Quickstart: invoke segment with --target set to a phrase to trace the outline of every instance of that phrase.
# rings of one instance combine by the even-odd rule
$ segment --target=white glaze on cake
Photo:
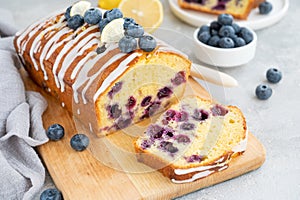
[[[111,57],[98,71],[91,73],[98,61],[105,58],[112,51],[118,48],[118,43],[106,44],[107,50],[104,52],[97,55],[96,50],[90,51],[91,47],[100,46],[100,35],[98,25],[91,25],[86,24],[74,31],[68,27],[64,16],[64,12],[60,12],[60,13],[34,23],[22,32],[17,34],[16,45],[19,51],[18,52],[23,62],[23,56],[28,44],[31,43],[29,50],[30,59],[35,69],[43,72],[45,81],[48,81],[48,75],[45,69],[45,61],[54,58],[54,62],[52,68],[52,75],[54,78],[56,86],[61,92],[65,92],[65,76],[71,65],[75,67],[72,68],[70,79],[74,81],[72,85],[73,93],[73,98],[76,104],[80,102],[79,94],[81,91],[81,98],[84,105],[88,102],[86,94],[93,84],[95,80],[98,80],[104,70],[119,59],[124,58],[124,59],[103,81],[99,88],[95,89],[93,99],[90,101],[95,101],[114,81],[128,69],[128,64],[137,57],[141,55],[137,53],[127,54],[120,52],[116,54],[114,52]],[[158,40],[158,46],[155,53],[164,52],[173,52],[185,56],[183,53]],[[74,65],[76,58],[82,56],[85,55],[81,60]],[[45,42],[41,42],[43,37]]]

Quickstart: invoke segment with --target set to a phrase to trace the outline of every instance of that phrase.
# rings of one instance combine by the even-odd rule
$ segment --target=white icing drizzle
[[[77,44],[65,57],[60,70],[58,74],[58,78],[61,90],[61,92],[64,92],[65,88],[64,78],[67,70],[74,61],[75,60],[77,56],[81,56],[84,52],[86,49],[90,48],[94,45],[99,43],[99,38],[97,38],[101,35],[98,33],[94,34],[91,34],[86,37]]]
[[[98,54],[94,51],[89,52],[83,59],[82,59],[78,62],[76,66],[73,70],[71,74],[71,79],[73,80],[76,76],[81,67],[92,57]]]
[[[139,53],[134,53],[129,56],[123,61],[121,62],[115,70],[108,75],[99,88],[95,94],[93,98],[94,102],[95,102],[101,93],[105,91],[105,89],[109,87],[110,84],[118,77],[129,67],[128,64],[137,57],[141,56],[143,54]]]
[[[64,16],[60,18],[58,23],[54,24],[53,25],[48,27],[39,33],[39,35],[35,37],[34,41],[32,43],[29,54],[32,62],[34,66],[35,69],[38,70],[38,66],[34,57],[34,53],[36,53],[41,43],[41,38],[47,33],[53,30],[54,29],[59,28],[66,25],[66,22],[62,22],[65,18]],[[45,76],[45,71],[43,68],[43,70]]]
[[[89,125],[90,132],[93,132],[92,124],[90,122]]]
[[[49,88],[46,89],[48,90],[46,91],[51,92],[51,89]]]
[[[65,107],[65,103],[63,101],[61,104],[62,107]]]
[[[44,74],[44,80],[48,80],[47,74],[45,69],[44,64],[45,57],[47,53],[48,52],[50,47],[58,40],[59,40],[60,37],[71,32],[70,28],[66,27],[64,27],[64,28],[54,34],[52,38],[49,40],[48,40],[43,49],[40,56],[39,62],[42,70],[43,70]]]
[[[90,80],[89,79],[88,74],[89,72],[94,66],[98,60],[105,56],[111,51],[119,47],[118,46],[117,44],[113,44],[115,45],[110,45],[106,50],[106,51],[98,55],[92,59],[87,62],[80,71],[75,81],[72,86],[73,92],[73,96],[75,103],[79,103],[78,93],[78,89],[85,83]],[[76,76],[78,70],[74,70],[71,75],[71,78]],[[102,66],[101,71],[99,70],[101,72],[105,66]],[[78,68],[76,65],[75,69]],[[125,54],[121,55],[124,56]]]
[[[196,180],[207,176],[213,173],[215,171],[206,170],[208,171],[204,171],[194,174],[192,178],[184,180],[178,180],[172,179],[172,182],[175,183],[185,183],[192,182]]]
[[[128,54],[123,53],[119,53],[114,56],[107,62],[103,65],[99,71],[90,77],[88,78],[88,82],[82,91],[82,95],[83,103],[86,104],[87,104],[87,101],[85,97],[85,94],[90,86],[93,82],[103,71],[117,60],[127,55]]]
[[[77,114],[80,115],[80,109],[77,109]]]
[[[53,66],[52,70],[55,81],[57,87],[60,88],[60,86],[58,78],[56,74],[57,69],[61,61],[61,60],[70,49],[76,45],[73,44],[75,44],[85,35],[89,32],[94,30],[95,29],[99,27],[95,26],[91,26],[83,31],[79,34],[78,35],[75,39],[71,40],[65,44],[63,48],[59,53],[56,58],[54,63]]]

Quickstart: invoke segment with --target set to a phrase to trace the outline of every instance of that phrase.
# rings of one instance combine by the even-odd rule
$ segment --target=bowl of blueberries
[[[245,27],[241,27],[236,23],[234,23],[232,15],[226,14],[220,14],[216,21],[212,21],[209,25],[204,25],[195,30],[194,35],[193,34],[194,40],[195,56],[202,62],[211,65],[219,67],[234,67],[243,65],[247,63],[254,58],[256,49],[257,40],[257,36],[255,32],[249,28]]]

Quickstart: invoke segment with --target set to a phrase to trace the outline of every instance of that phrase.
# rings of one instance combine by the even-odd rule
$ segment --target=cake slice
[[[256,7],[262,0],[178,0],[178,2],[179,6],[183,8],[195,10],[213,14],[220,14],[225,13],[230,14],[234,17],[238,19],[247,19],[248,16],[252,9]]]
[[[230,160],[246,150],[247,140],[247,131],[245,119],[242,113],[237,107],[231,106],[225,106],[208,101],[195,96],[186,97],[162,114],[156,123],[149,126],[145,133],[136,140],[134,144],[137,155],[139,161],[163,173],[163,175],[168,177],[175,183],[182,183],[191,182],[227,168]]]

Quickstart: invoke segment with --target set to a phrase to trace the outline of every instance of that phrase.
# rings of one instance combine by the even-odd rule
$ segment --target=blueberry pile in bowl
[[[202,62],[206,64],[219,67],[234,67],[243,65],[247,63],[252,60],[255,56],[257,39],[257,36],[255,32],[249,28],[240,26],[236,23],[234,21],[232,16],[228,14],[220,14],[214,22],[213,20],[210,24],[201,26],[194,31],[193,40],[194,38],[194,53],[197,58]]]
[[[244,46],[252,42],[254,37],[252,32],[247,28],[243,27],[241,27],[236,23],[233,22],[233,18],[231,15],[227,14],[222,14],[220,15],[219,15],[217,20],[210,23],[210,25],[204,25],[200,27],[197,37],[199,41],[203,43],[213,47],[226,48],[235,48]]]

